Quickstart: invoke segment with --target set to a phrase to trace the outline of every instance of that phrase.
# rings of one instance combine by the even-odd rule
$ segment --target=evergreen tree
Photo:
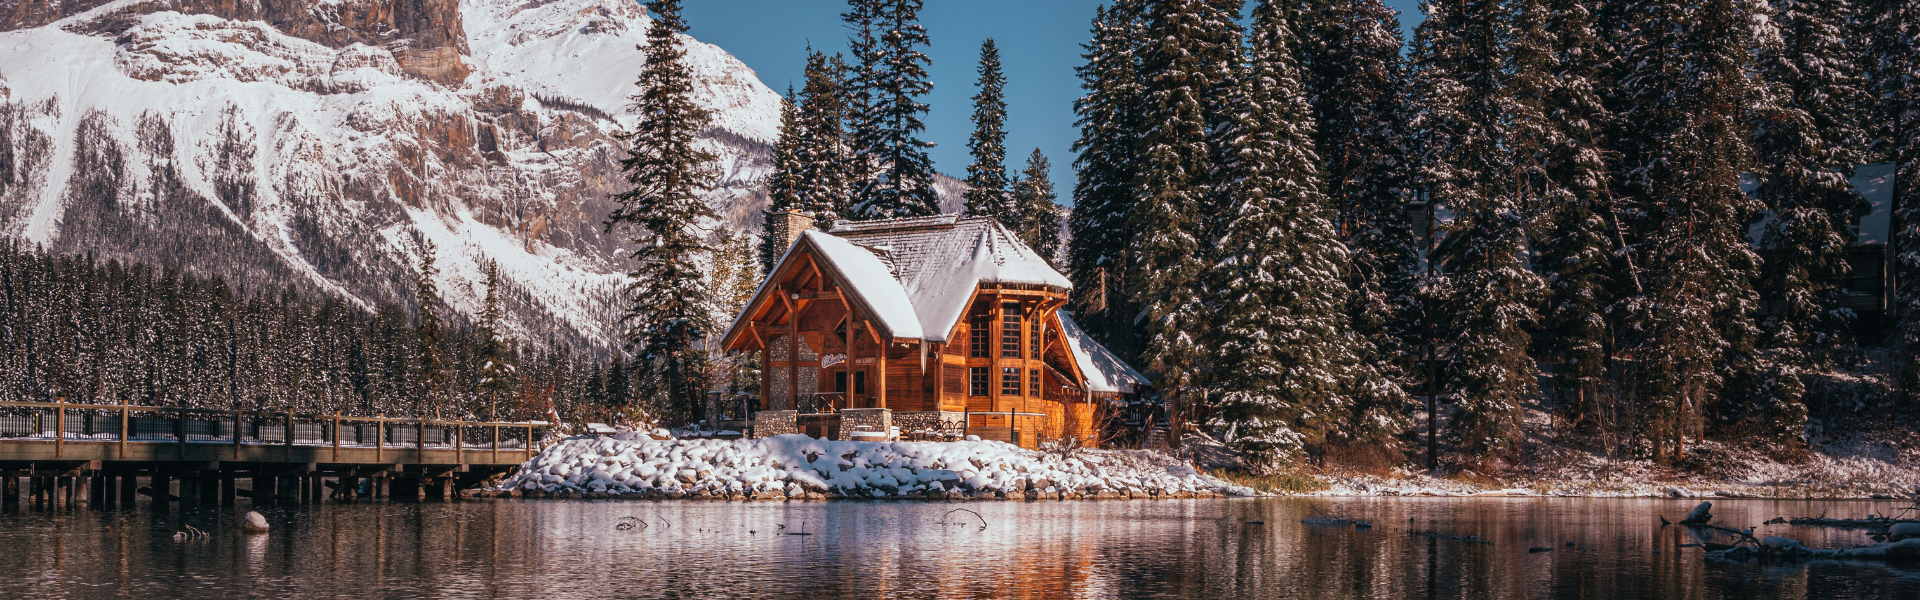
[[[853,82],[866,101],[861,112],[852,113],[856,161],[872,167],[871,177],[856,183],[852,217],[865,220],[933,215],[939,212],[932,185],[934,170],[926,150],[932,146],[918,137],[925,127],[922,117],[928,106],[918,99],[932,89],[926,69],[927,58],[920,48],[930,42],[917,16],[923,0],[848,0],[852,9],[844,17],[856,30],[856,36],[848,42],[861,66]]]
[[[848,70],[837,55],[831,57],[815,52],[810,54],[805,73],[806,82],[797,101],[798,117],[805,135],[795,151],[801,173],[794,197],[795,208],[813,217],[817,222],[829,224],[849,214],[849,146],[843,123],[847,116],[846,91],[842,79]]]
[[[1354,397],[1383,380],[1363,359],[1362,340],[1348,332],[1344,275],[1349,256],[1336,231],[1319,181],[1318,158],[1312,152],[1312,123],[1294,55],[1295,36],[1282,8],[1262,2],[1253,14],[1249,70],[1234,98],[1244,109],[1222,135],[1227,208],[1218,214],[1217,266],[1208,274],[1214,299],[1210,307],[1217,321],[1208,341],[1218,354],[1207,381],[1214,399],[1209,426],[1225,432],[1227,446],[1246,457],[1256,470],[1270,470],[1309,445],[1360,432],[1342,431],[1343,418],[1355,408]]]
[[[1536,392],[1537,367],[1529,353],[1529,328],[1537,318],[1532,308],[1543,284],[1527,263],[1529,206],[1514,170],[1512,123],[1504,118],[1517,108],[1508,77],[1508,50],[1503,43],[1508,7],[1492,2],[1448,0],[1428,4],[1428,18],[1419,26],[1413,60],[1418,109],[1413,121],[1423,144],[1419,173],[1429,201],[1455,214],[1432,258],[1441,268],[1441,276],[1434,282],[1442,331],[1450,341],[1447,387],[1455,408],[1449,434],[1460,457],[1478,461],[1512,451],[1518,440],[1523,401]]]
[[[1147,3],[1141,62],[1144,106],[1134,193],[1125,224],[1133,232],[1131,245],[1123,253],[1131,295],[1142,310],[1137,320],[1145,335],[1145,362],[1156,374],[1155,385],[1174,406],[1179,419],[1195,418],[1203,415],[1202,390],[1196,386],[1204,355],[1197,343],[1207,325],[1202,277],[1208,265],[1201,242],[1206,235],[1204,216],[1215,212],[1216,124],[1223,122],[1231,101],[1220,93],[1235,82],[1243,55],[1236,23],[1239,3],[1202,0],[1154,0]]]
[[[685,52],[675,34],[686,31],[678,0],[655,0],[645,5],[654,17],[648,29],[644,63],[633,102],[641,118],[634,130],[623,135],[631,147],[621,166],[632,189],[613,196],[618,205],[605,223],[609,232],[616,226],[634,227],[634,268],[624,291],[630,306],[625,315],[627,348],[635,354],[637,397],[654,418],[672,422],[690,419],[707,390],[705,337],[715,324],[705,302],[708,295],[702,264],[711,251],[699,229],[703,221],[718,218],[699,195],[711,187],[713,155],[694,148],[695,137],[709,122],[709,114],[692,101],[692,75],[684,61]]]
[[[1612,326],[1605,311],[1634,278],[1621,276],[1615,257],[1622,239],[1613,219],[1612,173],[1607,169],[1606,126],[1616,120],[1603,104],[1596,86],[1604,60],[1597,50],[1602,47],[1587,0],[1527,0],[1515,35],[1538,40],[1547,50],[1537,59],[1540,70],[1554,75],[1542,82],[1539,114],[1546,119],[1545,142],[1530,146],[1542,165],[1543,211],[1550,216],[1540,240],[1537,267],[1546,281],[1547,293],[1543,306],[1540,348],[1543,358],[1556,363],[1556,391],[1566,398],[1559,408],[1575,427],[1590,432],[1614,404],[1601,399],[1610,367]]]
[[[1624,132],[1620,139],[1623,193],[1632,215],[1630,260],[1636,265],[1640,286],[1620,302],[1625,351],[1637,359],[1634,387],[1656,460],[1682,459],[1684,435],[1697,431],[1702,408],[1723,387],[1729,363],[1749,354],[1757,332],[1751,320],[1757,302],[1751,285],[1758,263],[1744,228],[1759,207],[1739,189],[1739,176],[1752,165],[1746,108],[1762,101],[1761,90],[1748,78],[1756,48],[1772,30],[1752,26],[1767,8],[1752,0],[1707,0],[1703,3],[1672,0],[1640,0],[1624,10],[1637,17],[1621,45],[1620,64],[1627,65],[1615,91],[1620,98]]]
[[[1895,163],[1892,206],[1896,207],[1893,240],[1896,289],[1893,308],[1900,324],[1889,345],[1896,349],[1896,369],[1902,386],[1909,395],[1920,388],[1920,0],[1873,0],[1864,19],[1872,33],[1863,64],[1869,65],[1874,102],[1872,114],[1875,159]]]
[[[500,401],[516,387],[516,371],[508,356],[510,343],[502,329],[502,313],[499,298],[501,284],[497,262],[489,260],[484,271],[486,294],[484,298],[477,328],[475,332],[478,339],[478,388],[487,413],[487,420],[498,421]]]
[[[968,169],[965,211],[969,215],[992,216],[1006,223],[1011,223],[1018,208],[1014,205],[1005,166],[1006,159],[1005,136],[1006,105],[1003,98],[1004,75],[1001,71],[999,55],[992,38],[982,42],[977,84],[980,90],[972,99],[974,103],[973,121],[975,128],[967,143],[973,160]]]
[[[1035,147],[1021,176],[1013,185],[1012,204],[1014,211],[1010,216],[1008,226],[1015,229],[1022,241],[1050,263],[1056,263],[1060,248],[1061,220],[1053,186],[1050,179],[1050,162],[1039,149]]]
[[[806,133],[798,117],[794,93],[790,90],[782,101],[781,123],[773,149],[773,170],[767,177],[768,201],[762,232],[772,232],[781,212],[792,210],[798,202],[799,188],[804,185],[803,166],[799,159],[797,147],[805,143]],[[770,234],[761,237],[759,256],[763,269],[769,271],[788,249]]]
[[[1866,135],[1859,126],[1859,109],[1869,104],[1845,29],[1856,19],[1850,0],[1774,0],[1772,22],[1779,26],[1783,44],[1762,49],[1759,70],[1773,96],[1755,117],[1758,127],[1753,137],[1760,182],[1755,194],[1771,213],[1759,241],[1763,258],[1760,288],[1769,292],[1772,308],[1764,325],[1770,346],[1781,349],[1830,348],[1847,343],[1850,324],[1840,313],[1838,280],[1848,273],[1844,250],[1856,240],[1850,222],[1871,209],[1849,184],[1854,165],[1862,161]]]
[[[1086,45],[1085,64],[1076,68],[1086,94],[1074,102],[1081,134],[1075,142],[1077,177],[1073,192],[1074,208],[1068,219],[1069,241],[1066,269],[1074,283],[1075,321],[1105,346],[1138,365],[1142,344],[1133,319],[1139,312],[1125,283],[1124,257],[1133,239],[1125,219],[1133,204],[1137,156],[1134,145],[1141,130],[1143,92],[1138,54],[1142,25],[1140,0],[1116,0],[1111,8],[1098,8],[1092,25],[1093,39]]]
[[[441,300],[434,280],[438,274],[436,263],[437,247],[431,240],[421,237],[416,240],[415,248],[418,274],[415,284],[415,300],[418,306],[415,318],[417,377],[420,394],[414,408],[414,414],[423,417],[442,418],[440,412],[446,402],[446,374],[448,363],[442,349],[443,319],[440,314]]]
[[[838,60],[810,50],[805,72],[806,84],[797,96],[790,92],[783,113],[783,121],[780,138],[775,147],[775,168],[769,179],[770,201],[763,231],[771,231],[775,212],[794,210],[810,217],[824,227],[846,215],[849,171],[847,139],[841,122],[845,119],[845,99],[841,78],[846,69]],[[762,237],[759,250],[762,270],[770,270],[786,250],[770,237]]]
[[[1349,294],[1350,327],[1367,342],[1368,359],[1399,388],[1416,382],[1415,360],[1423,356],[1423,318],[1418,281],[1421,249],[1406,211],[1413,194],[1408,183],[1409,157],[1406,80],[1398,13],[1379,0],[1326,0],[1296,4],[1293,17],[1302,74],[1315,123],[1314,148],[1321,161],[1322,180],[1338,231],[1351,256],[1345,274]],[[1384,388],[1384,393],[1356,396],[1352,423],[1344,430],[1356,432],[1405,429],[1404,398],[1397,389]],[[1386,399],[1387,404],[1368,404],[1375,399]]]

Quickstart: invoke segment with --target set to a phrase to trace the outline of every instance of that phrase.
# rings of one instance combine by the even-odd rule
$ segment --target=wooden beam
[[[886,344],[879,344],[876,354],[875,370],[877,386],[873,390],[877,408],[887,408],[887,369],[886,365],[888,350]],[[862,324],[871,331],[871,324],[863,319]],[[885,434],[891,432],[881,432]]]
[[[801,357],[798,352],[799,344],[798,320],[799,314],[796,310],[789,319],[789,342],[790,350],[788,362],[789,380],[789,393],[787,404],[787,410],[798,410],[797,365]],[[786,299],[786,293],[781,296]]]

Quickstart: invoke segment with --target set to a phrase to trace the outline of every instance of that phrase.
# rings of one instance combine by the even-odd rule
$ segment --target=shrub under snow
[[[795,434],[759,439],[721,440],[656,440],[637,434],[574,437],[550,447],[509,475],[495,492],[640,494],[671,497],[943,497],[956,493],[1067,498],[1099,495],[1137,497],[1206,494],[1253,495],[1253,491],[1201,474],[1185,462],[1153,452],[1082,450],[1069,457],[1023,449],[1001,442],[862,442],[821,440]]]

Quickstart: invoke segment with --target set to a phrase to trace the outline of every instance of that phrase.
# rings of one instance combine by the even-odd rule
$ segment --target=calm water
[[[8,511],[0,518],[0,598],[85,597],[360,597],[913,598],[1814,598],[1920,598],[1920,566],[1828,561],[1774,566],[1707,562],[1677,528],[1659,528],[1656,513],[1678,520],[1692,501],[1484,498],[1476,499],[1296,499],[1010,503],[797,503],[514,501],[337,505],[261,509],[275,527],[270,535],[242,535],[238,509]],[[1777,516],[1886,513],[1900,503],[1717,500],[1715,514],[1730,524],[1755,525]],[[1868,541],[1858,532],[1771,526],[1762,530],[1819,545],[1855,546]],[[1372,518],[1373,530],[1299,524],[1316,510]],[[1409,529],[1482,536],[1490,546],[1412,535]],[[187,524],[211,533],[204,541],[176,541],[173,534]]]

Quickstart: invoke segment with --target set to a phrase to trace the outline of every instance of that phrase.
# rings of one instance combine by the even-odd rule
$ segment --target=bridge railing
[[[364,417],[260,411],[228,411],[199,408],[0,401],[0,440],[75,442],[205,444],[311,446],[343,448],[491,451],[496,457],[504,451],[524,456],[538,451],[552,425],[542,421],[512,422],[484,422],[379,416]]]

